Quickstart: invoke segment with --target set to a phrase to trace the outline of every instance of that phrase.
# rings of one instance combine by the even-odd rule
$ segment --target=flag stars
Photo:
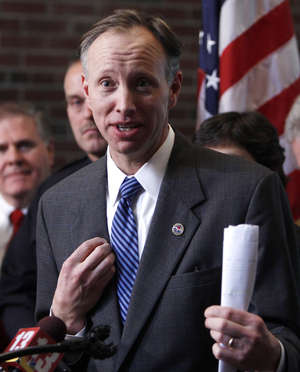
[[[218,89],[218,85],[220,80],[218,76],[217,75],[217,71],[218,70],[214,69],[211,75],[207,74],[206,77],[207,80],[206,87],[207,88],[211,87],[217,91]]]
[[[212,48],[215,44],[216,46],[216,41],[212,40],[211,37],[210,33],[208,33],[207,38],[207,50],[210,55],[212,52]]]

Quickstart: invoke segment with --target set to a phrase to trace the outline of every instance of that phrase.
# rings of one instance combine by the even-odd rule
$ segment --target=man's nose
[[[126,117],[130,117],[136,110],[135,99],[135,95],[129,87],[125,86],[120,86],[118,90],[116,100],[117,98],[116,107],[116,111],[122,115],[123,119],[126,119]]]
[[[16,146],[9,146],[6,152],[6,159],[8,163],[11,163],[18,164],[22,162],[23,157],[21,153],[17,148]]]

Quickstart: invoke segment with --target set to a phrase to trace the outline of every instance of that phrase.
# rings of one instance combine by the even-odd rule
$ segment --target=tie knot
[[[19,228],[24,216],[23,212],[19,209],[15,209],[10,215],[10,220],[14,228],[14,232],[15,231]]]
[[[137,181],[135,177],[131,177],[131,178],[126,177],[120,187],[120,191],[121,197],[127,199],[131,200],[137,193],[143,189],[139,182]]]

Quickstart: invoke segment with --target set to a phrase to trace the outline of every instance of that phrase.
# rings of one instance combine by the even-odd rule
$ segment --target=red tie
[[[15,235],[19,228],[21,224],[24,217],[24,216],[23,212],[19,209],[15,209],[10,215],[10,220],[13,226],[13,231],[11,239]]]

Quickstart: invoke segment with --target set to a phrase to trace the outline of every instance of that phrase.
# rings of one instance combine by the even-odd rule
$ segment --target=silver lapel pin
[[[184,227],[181,223],[177,223],[173,225],[172,228],[172,232],[175,236],[179,236],[183,234],[184,232]]]

